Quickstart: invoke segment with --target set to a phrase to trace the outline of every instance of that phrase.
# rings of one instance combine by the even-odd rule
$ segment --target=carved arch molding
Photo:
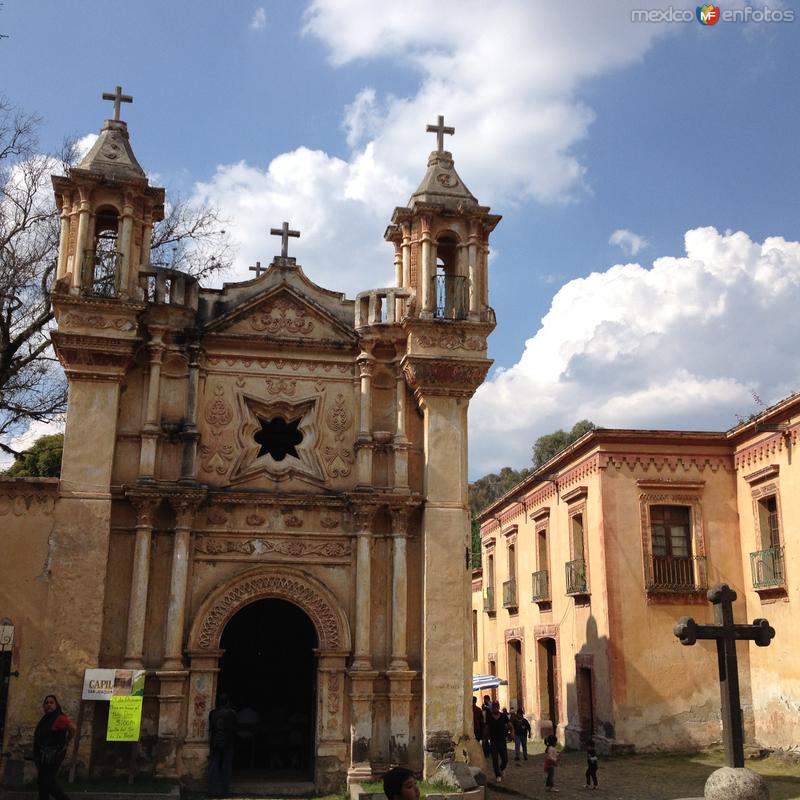
[[[346,617],[333,595],[315,578],[301,570],[294,569],[266,570],[260,568],[235,577],[233,581],[211,593],[200,607],[190,634],[189,649],[197,651],[218,649],[225,626],[238,611],[253,602],[266,598],[283,599],[296,605],[308,615],[315,627],[319,642],[319,650],[349,651],[351,647],[350,632]]]

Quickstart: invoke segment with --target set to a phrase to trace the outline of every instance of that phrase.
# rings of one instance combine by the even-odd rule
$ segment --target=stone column
[[[435,273],[435,257],[432,253],[433,249],[430,229],[431,219],[426,215],[421,217],[422,230],[421,235],[421,286],[422,312],[421,317],[432,317],[435,300],[432,283],[432,278]]]
[[[409,491],[408,474],[408,453],[409,445],[406,433],[406,395],[407,391],[405,378],[401,367],[398,364],[396,374],[396,429],[393,446],[394,454],[394,491],[405,492]]]
[[[468,263],[469,291],[469,313],[471,318],[478,319],[480,312],[480,278],[477,259],[478,257],[478,221],[473,219],[469,223]]]
[[[392,641],[390,666],[386,673],[389,683],[390,728],[389,757],[392,764],[408,764],[408,751],[410,728],[411,683],[416,673],[408,669],[407,654],[407,566],[406,548],[408,532],[407,528],[409,513],[408,507],[391,508],[393,549],[392,568],[392,588],[391,619]]]
[[[189,371],[187,385],[187,402],[186,421],[183,432],[183,446],[180,483],[194,483],[197,478],[197,450],[199,438],[199,432],[196,425],[199,382],[199,360],[200,344],[196,339],[189,343],[187,349],[189,364]]]
[[[169,498],[175,513],[174,541],[170,583],[170,588],[165,631],[165,641],[163,670],[181,669],[183,663],[182,649],[191,536],[195,512],[203,494],[198,491],[179,495]]]
[[[356,618],[354,652],[354,658],[351,669],[355,670],[362,669],[367,670],[371,669],[371,566],[373,533],[372,526],[376,510],[375,506],[358,506],[353,512],[356,540],[356,591],[355,604]]]
[[[151,328],[151,340],[148,346],[150,358],[147,400],[146,404],[145,423],[142,430],[139,472],[139,479],[149,481],[154,480],[157,444],[160,432],[159,398],[160,394],[160,374],[164,348],[162,337],[163,331]]]
[[[76,236],[75,259],[73,264],[72,283],[72,293],[78,293],[82,285],[82,279],[84,268],[84,252],[86,248],[89,224],[90,207],[89,200],[90,195],[88,191],[80,186],[80,201],[77,236]]]
[[[144,217],[142,231],[142,236],[140,262],[140,269],[148,270],[150,264],[151,248],[152,232],[153,226],[152,211],[148,209]]]
[[[401,245],[402,253],[402,285],[406,288],[410,288],[411,284],[410,266],[411,254],[411,226],[407,223],[402,223],[402,241]]]
[[[372,394],[371,379],[374,369],[374,357],[362,351],[358,359],[358,366],[360,373],[360,426],[357,441],[357,486],[362,487],[370,487],[372,483],[372,461],[373,447],[372,424]]]
[[[134,211],[133,204],[133,196],[129,193],[125,193],[121,219],[121,226],[118,238],[118,250],[121,255],[121,261],[119,273],[116,277],[118,290],[122,298],[126,299],[130,296],[132,279],[134,271],[131,261],[132,248],[133,215]]]
[[[124,667],[138,669],[143,668],[143,657],[145,626],[148,592],[152,533],[154,513],[160,501],[160,497],[136,495],[128,495],[129,499],[137,511],[136,534],[128,619],[128,624]]]
[[[490,250],[488,242],[488,238],[485,234],[480,246],[481,259],[480,280],[481,301],[483,305],[488,305],[488,282],[489,254]]]
[[[67,263],[69,239],[70,213],[72,204],[71,199],[71,194],[63,194],[61,199],[60,230],[58,257],[56,276],[57,281],[66,275],[67,267]]]

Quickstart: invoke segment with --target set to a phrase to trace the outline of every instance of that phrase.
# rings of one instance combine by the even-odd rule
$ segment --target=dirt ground
[[[702,798],[705,781],[712,771],[723,765],[722,753],[646,755],[607,757],[600,756],[600,768],[598,772],[599,790],[595,792],[584,789],[586,758],[583,752],[568,751],[562,754],[562,761],[556,773],[557,796],[562,800],[575,800],[589,796],[613,800],[676,800],[680,798]],[[540,747],[534,745],[527,761],[514,762],[513,744],[509,754],[509,764],[501,785],[494,785],[490,773],[487,800],[506,800],[515,795],[535,800],[553,797],[552,793],[544,790],[543,756]],[[759,760],[748,760],[746,766],[762,775],[766,780],[771,800],[800,800],[800,762],[772,756]]]

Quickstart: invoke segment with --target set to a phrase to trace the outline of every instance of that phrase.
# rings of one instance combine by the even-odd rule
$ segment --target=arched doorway
[[[302,609],[287,600],[276,598],[263,598],[244,606],[225,625],[219,645],[224,652],[220,662],[218,688],[227,692],[239,718],[233,780],[308,781],[314,778],[316,683],[315,650],[319,644],[315,625]]]

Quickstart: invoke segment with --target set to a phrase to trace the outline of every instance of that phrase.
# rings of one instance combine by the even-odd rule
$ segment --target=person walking
[[[590,742],[587,747],[587,767],[585,775],[586,782],[585,787],[587,789],[598,789],[598,783],[597,772],[599,764],[598,763],[598,759],[593,742]],[[590,781],[594,784],[590,786]]]
[[[230,784],[234,753],[237,724],[237,716],[235,711],[231,708],[228,695],[224,691],[219,693],[217,705],[210,713],[209,722],[210,755],[209,764],[209,797],[230,797]]]
[[[560,755],[556,747],[557,743],[557,737],[552,734],[545,738],[544,770],[546,775],[545,790],[557,792],[559,791],[555,786],[555,777],[556,767],[560,760]]]
[[[57,781],[57,773],[66,755],[68,743],[77,730],[74,723],[63,711],[55,695],[47,694],[43,702],[43,715],[35,729],[34,736],[34,762],[37,772],[38,800],[48,800],[52,797],[56,800],[69,800]]]
[[[472,699],[473,731],[476,741],[480,741],[483,739],[484,725],[484,715],[482,710],[478,705],[477,697],[473,695]]]
[[[531,725],[525,717],[522,709],[517,709],[511,720],[512,725],[514,732],[515,754],[515,762],[519,763],[520,757],[520,750],[522,751],[524,760],[528,759],[527,750],[527,740],[531,734]]]
[[[488,717],[487,724],[493,768],[496,782],[501,784],[504,771],[508,762],[507,739],[514,734],[508,716],[500,711],[499,702],[495,701],[492,705],[491,712]]]

